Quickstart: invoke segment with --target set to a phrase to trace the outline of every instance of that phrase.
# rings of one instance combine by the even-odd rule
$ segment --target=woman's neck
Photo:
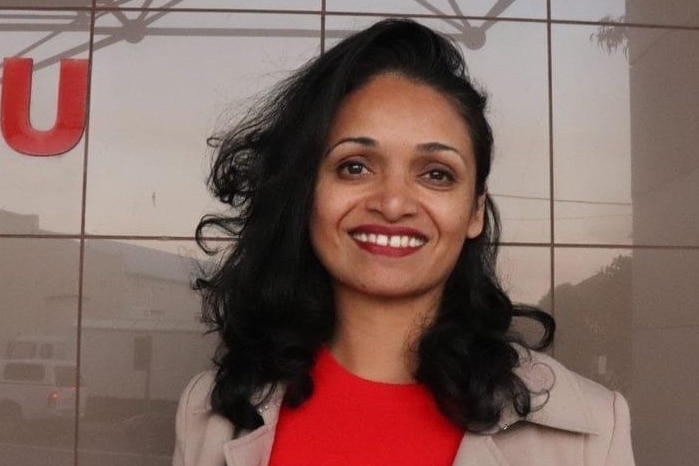
[[[430,322],[439,304],[438,296],[426,296],[395,299],[373,297],[346,291],[336,290],[336,308],[338,320],[334,337],[330,344],[330,350],[339,363],[349,371],[365,379],[388,383],[414,383],[414,372],[416,368],[416,344],[422,331]]]

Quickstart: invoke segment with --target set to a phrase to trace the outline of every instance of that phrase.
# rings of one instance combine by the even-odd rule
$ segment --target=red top
[[[424,466],[452,465],[463,434],[462,430],[450,423],[439,411],[429,391],[420,384],[391,384],[370,381],[351,374],[337,362],[325,347],[320,353],[312,374],[315,386],[313,396],[297,409],[282,406],[270,463],[274,466],[350,465],[355,466],[417,465]]]

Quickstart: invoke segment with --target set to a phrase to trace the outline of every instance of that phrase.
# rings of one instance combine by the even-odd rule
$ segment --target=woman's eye
[[[424,178],[431,183],[443,186],[451,184],[456,180],[456,176],[448,170],[444,169],[431,169],[424,174],[423,177]]]
[[[351,177],[355,177],[364,175],[369,173],[368,169],[363,163],[355,161],[348,161],[339,165],[338,170],[340,174],[346,176]]]

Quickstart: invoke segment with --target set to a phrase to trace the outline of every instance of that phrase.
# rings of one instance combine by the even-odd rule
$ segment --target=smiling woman
[[[339,109],[330,132],[328,151],[319,169],[315,192],[315,202],[310,224],[311,243],[320,261],[332,277],[336,312],[345,322],[357,294],[392,297],[408,296],[426,312],[434,313],[438,307],[446,281],[467,238],[476,238],[482,232],[484,215],[484,193],[476,194],[476,164],[468,129],[451,101],[431,87],[397,74],[384,74],[376,77],[348,97]],[[432,316],[422,315],[421,318],[431,320]]]
[[[501,288],[494,271],[499,225],[486,185],[491,163],[492,135],[485,113],[485,99],[470,83],[457,47],[427,28],[411,21],[386,20],[346,39],[286,80],[232,132],[213,140],[218,151],[209,183],[216,197],[232,207],[230,216],[206,216],[199,225],[199,238],[207,227],[220,227],[237,239],[218,268],[196,282],[204,297],[204,318],[221,337],[216,371],[203,373],[191,381],[180,401],[174,465],[462,465],[632,465],[628,413],[624,398],[572,373],[539,351],[552,343],[553,319],[539,310],[513,304]],[[529,345],[511,329],[514,316],[532,319],[544,327],[543,340]]]

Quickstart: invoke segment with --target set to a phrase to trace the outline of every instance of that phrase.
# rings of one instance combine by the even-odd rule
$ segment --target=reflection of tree
[[[558,326],[558,332],[555,350],[556,356],[573,369],[609,387],[629,394],[631,374],[631,278],[632,260],[631,256],[620,255],[596,274],[575,285],[568,283],[557,286],[554,291],[555,297],[555,314]],[[538,304],[544,308],[549,308],[552,294],[548,293]]]
[[[596,40],[597,44],[609,54],[611,54],[619,50],[623,52],[626,58],[628,55],[628,34],[626,26],[622,26],[625,20],[624,16],[616,18],[609,16],[605,16],[599,21],[604,24],[599,26],[595,32],[590,35],[591,40]]]

